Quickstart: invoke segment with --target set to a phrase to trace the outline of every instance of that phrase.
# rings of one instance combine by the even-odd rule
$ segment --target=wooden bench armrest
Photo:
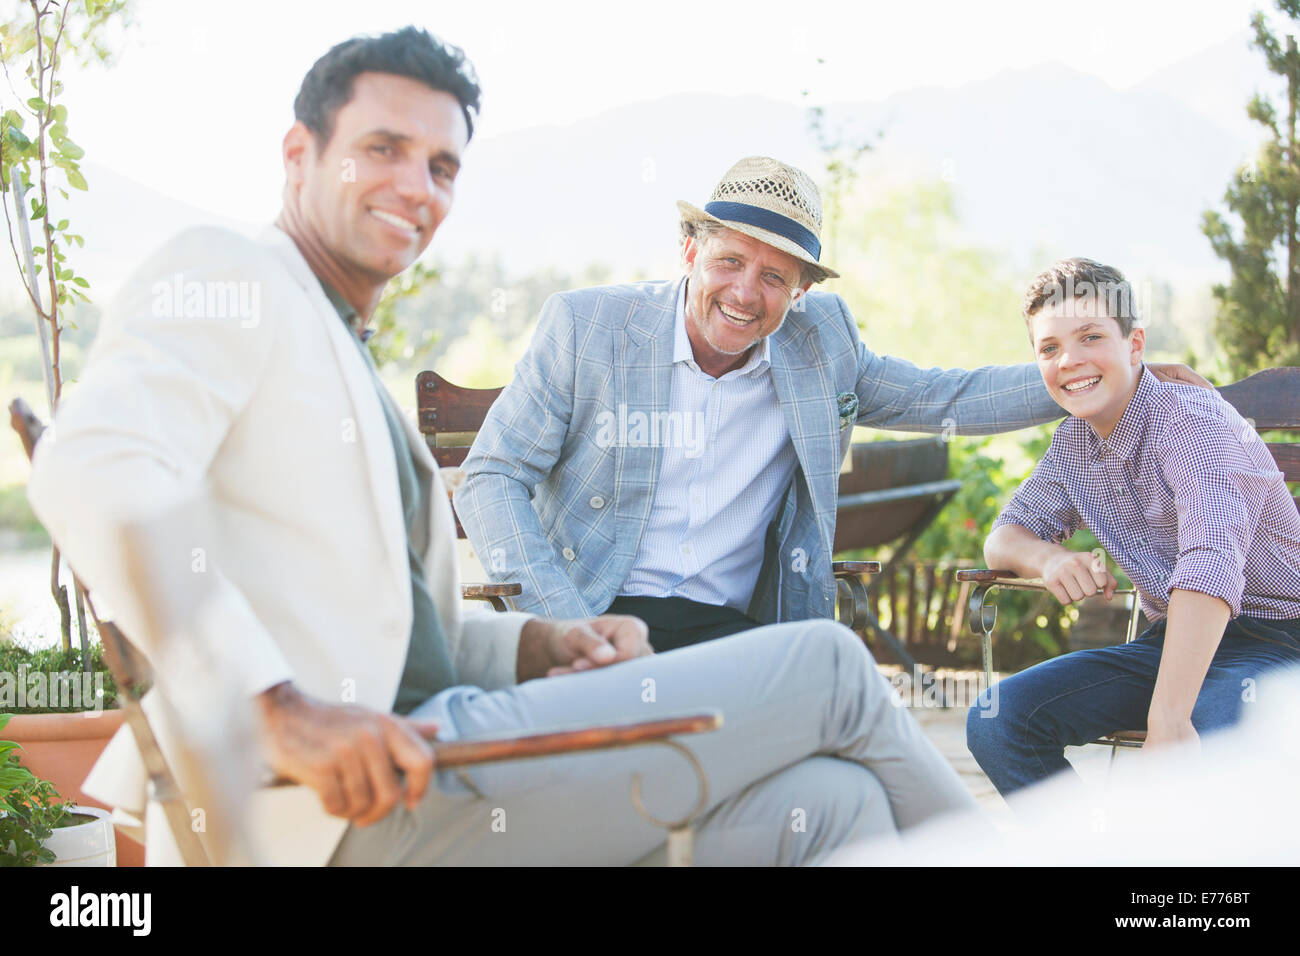
[[[508,597],[517,596],[522,593],[522,585],[518,583],[505,583],[493,584],[471,583],[462,585],[461,591],[463,599],[470,600],[489,600],[495,597]]]
[[[832,563],[833,574],[836,579],[841,578],[858,577],[865,574],[879,574],[882,565],[877,561],[837,561]]]
[[[956,581],[972,583],[968,600],[968,624],[970,633],[981,636],[983,664],[986,683],[992,685],[992,633],[997,620],[997,603],[991,596],[996,588],[1010,589],[1048,591],[1041,578],[1022,578],[1009,570],[995,569],[963,569],[955,572]],[[1136,588],[1118,588],[1114,593],[1134,595],[1134,603],[1126,641],[1131,641],[1136,635],[1136,626],[1139,607]],[[1111,736],[1120,737],[1122,746],[1136,746],[1144,737],[1123,736],[1139,732],[1120,731]]]
[[[671,736],[712,731],[723,726],[723,715],[719,710],[645,721],[627,722],[543,733],[460,740],[433,744],[436,766],[443,768],[615,748],[659,741]]]
[[[473,583],[463,585],[461,589],[462,599],[467,600],[477,600],[489,603],[496,612],[505,612],[510,609],[504,598],[517,596],[522,593],[522,585],[516,582],[492,584]]]
[[[1044,591],[1048,590],[1042,578],[1021,578],[1013,572],[1006,570],[974,569],[963,569],[955,572],[956,580],[985,586],[992,585],[1003,588]],[[1116,588],[1115,595],[1137,594],[1136,588]],[[1099,588],[1096,594],[1101,594],[1103,590]]]
[[[996,584],[1002,587],[1009,587],[1021,589],[1046,590],[1043,580],[1039,578],[1021,578],[1013,572],[1008,570],[980,569],[963,569],[955,572],[956,580],[960,582],[970,582],[978,584]]]
[[[18,435],[28,459],[32,458],[35,446],[44,430],[44,426],[25,401],[21,398],[14,398],[9,406],[11,426]]]
[[[658,742],[676,735],[706,732],[721,728],[724,716],[718,710],[645,721],[628,722],[522,735],[506,735],[466,739],[440,743],[433,740],[434,730],[427,739],[432,741],[436,769],[445,769],[495,762],[551,756],[561,754],[609,749]],[[293,781],[278,777],[269,784],[278,787],[294,785]]]
[[[1147,735],[1147,731],[1135,730],[1119,730],[1107,735],[1107,737],[1124,744],[1139,744],[1144,743]]]

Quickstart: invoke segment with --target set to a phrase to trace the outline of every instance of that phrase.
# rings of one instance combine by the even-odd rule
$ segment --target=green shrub
[[[25,714],[52,713],[68,713],[117,706],[118,690],[104,660],[102,645],[96,641],[90,647],[90,684],[82,671],[82,657],[79,647],[65,652],[61,647],[32,649],[16,644],[0,642],[0,711],[20,710]],[[102,685],[102,702],[86,700]],[[43,675],[32,681],[32,675]]]

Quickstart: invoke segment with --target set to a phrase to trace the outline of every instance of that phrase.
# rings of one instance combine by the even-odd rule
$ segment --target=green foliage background
[[[1285,42],[1270,31],[1262,12],[1252,18],[1253,44],[1280,82],[1282,96],[1258,93],[1247,107],[1248,116],[1260,124],[1265,138],[1254,161],[1238,169],[1223,198],[1229,216],[1211,209],[1203,215],[1202,229],[1216,254],[1231,266],[1231,280],[1212,289],[1217,303],[1215,330],[1235,379],[1269,366],[1300,364],[1300,172],[1300,146],[1297,142],[1297,112],[1300,108],[1300,54],[1289,37]],[[1300,0],[1276,0],[1277,9],[1294,22],[1300,20]]]

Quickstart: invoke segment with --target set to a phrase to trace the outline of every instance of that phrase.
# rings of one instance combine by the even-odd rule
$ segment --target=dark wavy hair
[[[1031,322],[1034,315],[1045,306],[1069,300],[1090,298],[1105,306],[1105,313],[1117,322],[1123,335],[1127,337],[1141,322],[1131,285],[1119,269],[1087,258],[1076,257],[1061,260],[1035,278],[1022,299],[1022,313],[1033,342]]]
[[[474,131],[474,116],[479,112],[481,92],[474,69],[460,48],[446,43],[422,29],[410,26],[383,35],[354,37],[336,45],[316,61],[306,75],[294,101],[294,117],[314,133],[322,149],[332,137],[336,112],[352,98],[354,80],[360,74],[370,72],[410,77],[435,90],[447,92],[458,100],[465,118],[470,138]]]

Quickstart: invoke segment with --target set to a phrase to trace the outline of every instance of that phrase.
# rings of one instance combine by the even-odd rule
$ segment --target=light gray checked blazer
[[[465,462],[466,480],[455,496],[455,509],[486,571],[494,581],[521,581],[524,591],[512,602],[517,609],[557,618],[585,617],[606,611],[628,576],[649,518],[662,456],[661,447],[610,444],[609,416],[662,413],[668,411],[678,280],[585,289],[552,295],[544,305],[537,332],[512,381],[492,407]],[[763,623],[833,616],[834,583],[831,568],[839,469],[850,442],[853,424],[912,431],[978,434],[1012,430],[1062,417],[1033,364],[965,370],[920,369],[905,360],[874,355],[860,340],[856,323],[838,294],[810,292],[771,337],[771,373],[799,461],[792,484],[768,531],[764,561],[747,614]]]

